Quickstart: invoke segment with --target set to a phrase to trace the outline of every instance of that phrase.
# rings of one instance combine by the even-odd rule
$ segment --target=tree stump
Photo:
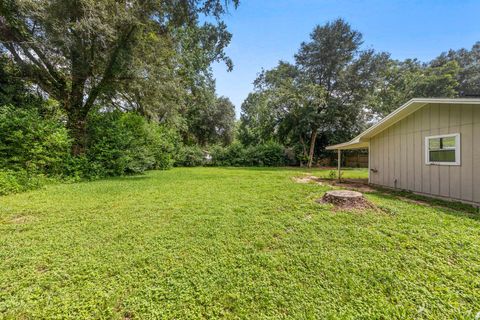
[[[364,198],[362,193],[354,191],[346,190],[333,190],[331,191],[327,191],[322,198],[320,202],[326,203],[330,203],[340,208],[346,209],[355,208],[364,209],[373,207],[373,205],[371,204]]]

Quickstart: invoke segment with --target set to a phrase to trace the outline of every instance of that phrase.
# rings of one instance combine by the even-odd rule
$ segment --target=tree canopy
[[[85,153],[86,142],[86,123],[89,113],[101,99],[123,107],[136,108],[145,113],[152,112],[164,116],[170,100],[179,98],[178,91],[188,95],[194,94],[194,87],[203,85],[203,78],[208,77],[210,62],[224,60],[229,68],[233,65],[223,51],[231,36],[221,18],[230,3],[235,7],[239,1],[207,0],[175,1],[141,0],[133,1],[99,0],[5,0],[0,3],[0,49],[7,52],[18,67],[23,78],[37,85],[52,98],[57,100],[67,115],[69,129],[74,139],[72,152],[77,155]],[[200,17],[211,16],[214,22],[201,22]],[[137,90],[140,86],[146,90]]]

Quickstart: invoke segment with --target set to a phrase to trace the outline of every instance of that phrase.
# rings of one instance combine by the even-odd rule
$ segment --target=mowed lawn
[[[157,319],[238,318],[249,319],[280,318],[375,319],[412,318],[447,319],[474,319],[480,315],[480,217],[474,210],[459,206],[426,205],[400,199],[395,195],[373,193],[366,195],[382,211],[340,212],[315,202],[330,187],[292,182],[292,178],[308,171],[289,169],[178,168],[168,171],[156,171],[140,176],[64,185],[52,185],[37,191],[0,198],[0,318],[25,319]],[[345,172],[350,177],[366,176],[367,170]],[[311,174],[327,176],[329,171],[311,170]]]

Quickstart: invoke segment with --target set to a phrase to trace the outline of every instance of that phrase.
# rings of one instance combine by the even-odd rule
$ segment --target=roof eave
[[[468,98],[413,98],[388,115],[376,124],[367,129],[350,141],[344,143],[326,147],[326,150],[334,150],[357,149],[361,148],[360,144],[362,141],[368,144],[369,139],[386,129],[397,122],[415,112],[427,104],[435,103],[444,104],[480,104],[480,99]]]

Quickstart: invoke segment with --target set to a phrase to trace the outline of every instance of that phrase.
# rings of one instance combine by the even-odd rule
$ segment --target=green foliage
[[[25,170],[53,175],[61,175],[64,163],[69,156],[70,142],[67,132],[65,128],[58,119],[54,119],[50,117],[42,117],[37,108],[29,106],[23,106],[15,107],[11,105],[0,106],[0,167],[15,170]]]
[[[38,174],[30,173],[25,170],[0,170],[0,195],[6,195],[8,194],[22,192],[39,188],[46,184],[51,179],[47,179],[44,175]]]
[[[286,163],[286,157],[284,147],[277,143],[271,142],[254,146],[245,146],[240,143],[236,142],[225,148],[218,146],[211,149],[212,165],[217,166],[261,166],[259,167],[267,166],[271,167],[278,166],[284,166]]]
[[[362,35],[341,18],[321,26],[316,26],[310,36],[309,42],[302,43],[298,52],[295,56],[295,65],[281,61],[274,69],[262,72],[255,81],[255,92],[250,95],[242,106],[242,112],[239,138],[243,143],[254,144],[270,140],[277,141],[300,152],[297,156],[300,159],[307,159],[310,167],[314,158],[325,146],[332,143],[332,137],[349,138],[365,127],[365,110],[368,110],[371,97],[375,92],[376,85],[388,55],[376,53],[372,50],[361,50]]]
[[[383,80],[378,86],[377,92],[372,101],[372,111],[382,116],[385,116],[412,98],[417,98],[422,97],[426,98],[435,97],[454,97],[458,95],[457,88],[459,84],[457,79],[460,69],[457,61],[450,61],[443,63],[434,62],[427,64],[423,64],[416,60],[408,59],[402,62],[396,61],[391,61],[386,64],[383,75]]]
[[[167,169],[173,166],[178,136],[173,130],[149,121],[137,114],[120,112],[102,112],[94,114],[90,120],[88,128],[89,139],[87,154],[73,158],[70,154],[71,141],[65,128],[60,119],[49,115],[43,117],[37,107],[26,106],[21,108],[8,105],[0,107],[0,166],[7,172],[2,175],[2,192],[7,193],[28,190],[36,186],[37,176],[46,175],[60,179],[75,180],[86,178],[90,179],[111,176],[140,173],[150,169]]]
[[[448,52],[444,52],[430,63],[433,67],[441,67],[448,64],[450,62],[454,62],[458,64],[459,68],[458,72],[454,74],[457,85],[455,89],[459,96],[480,96],[480,42],[476,42],[470,50],[464,48],[457,50],[449,50]]]
[[[209,144],[217,144],[228,145],[233,141],[233,137],[235,121],[235,108],[232,102],[227,97],[215,97],[213,87],[211,91],[212,97],[205,97],[207,101],[200,101],[203,99],[194,99],[186,115],[188,131],[184,133],[184,141],[188,144],[198,144],[202,146]]]
[[[23,106],[27,105],[32,106],[38,106],[42,104],[42,99],[38,94],[34,94],[27,82],[22,79],[20,68],[13,63],[6,54],[3,54],[0,49],[0,106],[7,105],[12,105]]]
[[[176,156],[175,165],[178,166],[190,167],[201,166],[206,164],[205,153],[200,146],[196,145],[189,146],[185,145],[179,148]]]
[[[173,163],[174,144],[175,136],[173,132],[146,120],[141,116],[133,113],[126,113],[115,111],[95,114],[89,119],[88,134],[88,147],[85,158],[73,159],[73,167],[85,170],[82,174],[88,177],[94,177],[113,176],[140,173],[150,169],[166,169],[171,167]]]
[[[247,151],[247,147],[238,142],[235,142],[230,145],[226,147],[222,147],[218,146],[212,149],[212,165],[217,166],[248,166]]]
[[[236,7],[239,0],[225,1],[221,0],[161,1],[156,0],[132,1],[121,4],[115,0],[89,0],[67,1],[62,0],[24,1],[9,0],[0,2],[0,52],[8,51],[10,60],[17,65],[23,79],[35,84],[52,98],[58,100],[67,116],[67,126],[73,139],[72,154],[77,155],[85,154],[87,141],[86,130],[89,114],[100,101],[135,110],[155,118],[163,118],[173,104],[177,112],[182,105],[174,97],[193,95],[198,87],[203,88],[202,78],[211,76],[210,63],[224,61],[231,70],[232,63],[223,50],[229,44],[231,36],[221,18],[229,7]]]
[[[277,166],[281,166],[285,165],[285,151],[283,146],[277,143],[271,142],[263,144],[256,146],[252,146],[247,149],[246,156],[247,163],[251,166],[258,166],[262,167],[265,166],[270,167]]]
[[[330,170],[328,173],[328,178],[332,180],[338,179],[342,179],[343,177],[344,170],[342,171],[341,169],[340,174],[339,176],[338,171],[339,170]]]
[[[332,180],[337,178],[337,172],[334,170],[330,170],[328,174],[328,178]]]

